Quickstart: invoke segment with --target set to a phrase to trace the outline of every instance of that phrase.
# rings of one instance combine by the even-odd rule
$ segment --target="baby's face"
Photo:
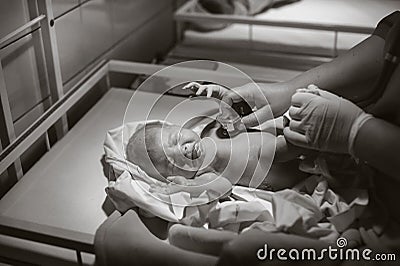
[[[187,178],[192,178],[201,166],[204,156],[204,149],[200,142],[201,140],[199,136],[194,131],[176,126],[167,126],[159,129],[160,135],[160,142],[157,143],[156,149],[161,153],[166,154],[163,157],[166,161],[162,163],[166,168],[166,172],[170,175],[174,175],[183,176]]]

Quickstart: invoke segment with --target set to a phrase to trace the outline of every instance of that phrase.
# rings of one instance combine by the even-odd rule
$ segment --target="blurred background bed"
[[[296,62],[298,66],[291,66],[303,70],[311,65],[321,63],[346,51],[367,37],[373,30],[381,18],[395,10],[400,8],[400,2],[395,0],[312,0],[290,1],[284,5],[273,6],[262,13],[249,17],[237,15],[206,14],[193,11],[193,6],[198,5],[198,0],[192,0],[175,13],[175,19],[180,22],[181,30],[180,34],[181,42],[173,51],[173,55],[177,57],[184,57],[201,58],[208,57],[218,60],[228,60],[257,65],[263,65],[268,64],[282,67],[285,63]],[[228,26],[220,30],[201,32],[192,29],[191,23],[201,23],[205,21],[219,23],[225,22]],[[303,62],[297,62],[296,58]]]

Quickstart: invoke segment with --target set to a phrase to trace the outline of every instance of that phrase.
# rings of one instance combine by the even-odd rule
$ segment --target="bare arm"
[[[289,81],[293,91],[293,93],[296,88],[305,87],[310,84],[314,84],[321,88],[332,91],[336,94],[346,94],[346,90],[351,87],[352,91],[352,94],[372,89],[373,83],[378,76],[383,65],[384,41],[381,37],[373,35],[368,38],[348,51],[344,54],[327,63],[321,65],[306,72],[305,72]]]
[[[399,173],[400,171],[400,127],[396,126],[378,118],[373,118],[365,123],[360,129],[355,140],[354,151],[356,156],[361,160],[368,162],[370,165],[388,175],[400,181]]]
[[[281,115],[289,108],[291,97],[298,88],[304,88],[311,84],[314,84],[323,89],[327,90],[351,100],[356,101],[364,95],[368,95],[373,89],[374,84],[380,73],[383,63],[384,40],[378,36],[373,35],[368,38],[345,53],[329,62],[309,70],[286,82],[269,84],[266,83],[258,84],[265,94],[275,116]],[[243,87],[252,87],[250,83]]]
[[[330,62],[326,63],[307,71],[288,81],[277,83],[261,83],[256,86],[252,83],[236,88],[229,92],[224,94],[222,100],[230,106],[235,102],[239,102],[245,99],[254,106],[258,108],[256,112],[242,118],[242,120],[246,127],[253,126],[271,119],[269,108],[271,108],[274,118],[281,115],[290,108],[291,98],[298,88],[304,88],[311,84],[314,84],[321,88],[332,92],[350,100],[357,102],[367,96],[373,91],[375,82],[377,79],[383,66],[384,39],[378,36],[372,35],[365,40],[342,55],[334,59]],[[221,111],[229,116],[229,109],[220,104]]]

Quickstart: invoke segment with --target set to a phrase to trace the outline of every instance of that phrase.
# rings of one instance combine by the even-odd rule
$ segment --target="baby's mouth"
[[[183,152],[184,157],[191,160],[195,160],[199,158],[200,158],[202,152],[200,143],[197,141],[195,141],[186,146],[186,147]]]
[[[200,147],[199,142],[194,142],[191,146],[190,144],[190,149],[188,151],[184,152],[184,156],[189,159],[192,160],[198,159],[199,158],[201,154],[201,150]]]
[[[199,158],[201,154],[201,151],[199,142],[196,142],[193,146],[191,156],[192,158],[190,159],[194,160]]]

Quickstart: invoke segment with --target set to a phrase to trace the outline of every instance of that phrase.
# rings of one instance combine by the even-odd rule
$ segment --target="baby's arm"
[[[196,93],[194,94],[197,96],[206,96],[207,98],[211,98],[211,97],[215,98],[220,99],[224,96],[222,95],[228,91],[230,91],[228,89],[216,84],[205,84],[203,85],[196,82],[191,82],[183,87],[182,89],[189,89]]]
[[[274,159],[274,162],[286,162],[298,158],[300,155],[310,153],[310,151],[300,147],[298,147],[288,142],[283,135],[280,135],[276,137],[276,147]]]
[[[231,191],[232,185],[227,179],[214,173],[205,173],[193,179],[187,179],[181,176],[172,176],[167,178],[171,182],[162,186],[153,186],[150,192],[156,192],[164,194],[173,194],[179,192],[186,192],[190,193],[194,197],[198,196],[204,192],[204,191],[208,191],[210,196],[212,194],[213,200],[221,197]]]

